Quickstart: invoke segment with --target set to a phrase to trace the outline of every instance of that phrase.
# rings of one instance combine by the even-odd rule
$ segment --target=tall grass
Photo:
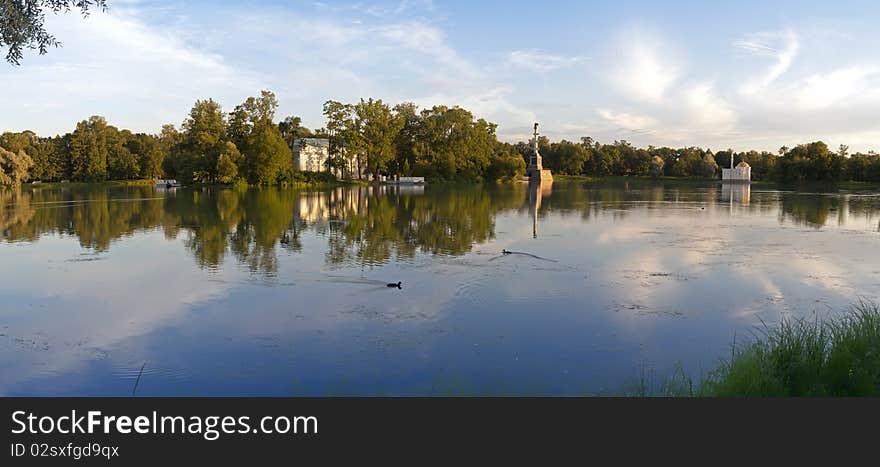
[[[697,385],[681,383],[688,381],[684,378],[674,378],[667,393],[671,395],[699,395],[725,397],[849,396],[880,396],[880,307],[874,302],[860,301],[840,317],[823,320],[791,319],[783,320],[778,327],[762,329],[751,342],[739,346],[733,345],[731,358],[723,362]]]

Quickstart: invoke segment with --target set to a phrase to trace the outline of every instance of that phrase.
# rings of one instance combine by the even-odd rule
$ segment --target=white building
[[[301,171],[324,172],[328,171],[329,147],[329,140],[320,138],[302,138],[294,141],[293,154],[293,158],[294,168]]]
[[[722,169],[722,181],[725,182],[746,183],[750,183],[750,173],[751,169],[749,164],[744,161],[742,161],[733,168],[727,169]]]

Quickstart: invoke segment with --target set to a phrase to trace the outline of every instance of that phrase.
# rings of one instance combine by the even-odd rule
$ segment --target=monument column
[[[543,180],[552,181],[552,175],[550,171],[543,169],[542,162],[542,158],[539,151],[539,143],[538,124],[537,121],[534,125],[534,129],[532,143],[533,154],[529,159],[529,163],[526,170],[526,174],[528,177],[530,182],[536,182],[540,183]]]

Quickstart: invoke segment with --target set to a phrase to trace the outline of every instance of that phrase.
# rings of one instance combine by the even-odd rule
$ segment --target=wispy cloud
[[[657,123],[656,119],[647,116],[637,115],[621,112],[616,112],[606,109],[596,109],[597,113],[606,121],[610,123],[619,129],[637,133],[643,133],[650,132]]]
[[[556,55],[545,53],[533,49],[531,50],[519,50],[511,52],[508,56],[508,64],[512,66],[542,73],[548,72],[575,64],[584,60],[585,57]]]
[[[771,57],[776,61],[762,76],[748,82],[741,88],[740,92],[745,95],[753,95],[768,87],[789,69],[798,53],[800,45],[797,35],[791,29],[783,32],[763,33],[749,35],[734,42],[734,46],[740,49],[757,55]]]

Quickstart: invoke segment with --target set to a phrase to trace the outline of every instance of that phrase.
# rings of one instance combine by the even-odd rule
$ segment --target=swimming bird
[[[402,282],[398,281],[400,282],[394,283],[390,283],[386,284],[387,287],[392,288],[397,287],[395,288],[402,289]]]

